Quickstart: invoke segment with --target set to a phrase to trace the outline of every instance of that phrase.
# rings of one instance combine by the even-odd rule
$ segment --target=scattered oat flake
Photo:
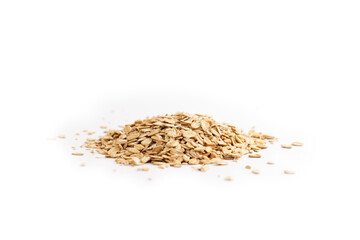
[[[229,176],[228,176],[223,179],[226,181],[233,181],[233,178]]]
[[[272,165],[274,165],[276,163],[269,161],[268,160],[267,164]]]
[[[147,167],[141,167],[143,168],[138,168],[137,171],[147,171],[151,170]]]
[[[207,166],[201,166],[197,168],[198,171],[205,172],[209,170],[209,167]]]
[[[281,146],[282,148],[291,149],[293,147],[289,145],[282,144]]]
[[[219,161],[215,163],[217,166],[223,166],[228,165],[228,163],[224,161]]]
[[[62,134],[57,137],[64,139],[66,138],[66,135]]]
[[[83,153],[72,153],[72,155],[79,156],[83,156],[85,154]]]
[[[295,174],[295,172],[290,170],[284,170],[284,174]]]
[[[260,170],[255,169],[251,171],[253,172],[251,173],[256,174],[260,174]]]
[[[291,145],[299,147],[305,145],[303,143],[299,142],[293,142]]]
[[[253,154],[248,156],[251,158],[261,158],[261,155],[259,154]]]
[[[245,168],[247,169],[251,169],[251,166],[250,165],[246,165]]]
[[[105,129],[109,128],[106,126],[100,126],[100,128]]]
[[[80,166],[83,167],[87,166],[87,164],[85,163],[81,163]]]

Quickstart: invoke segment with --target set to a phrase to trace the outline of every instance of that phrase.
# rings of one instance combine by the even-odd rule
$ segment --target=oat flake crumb
[[[83,167],[87,166],[87,164],[85,163],[81,163],[80,166]]]
[[[267,164],[272,165],[274,165],[276,163],[269,161],[268,160]]]
[[[229,176],[228,176],[223,179],[226,181],[233,181],[233,178]]]
[[[246,165],[245,168],[247,169],[251,169],[251,166],[250,165]]]
[[[251,173],[256,174],[260,174],[260,170],[256,169],[255,169],[251,171],[253,172]]]
[[[292,146],[284,144],[281,145],[282,148],[291,149],[292,147]]]
[[[62,134],[57,137],[64,139],[66,138],[66,135]]]

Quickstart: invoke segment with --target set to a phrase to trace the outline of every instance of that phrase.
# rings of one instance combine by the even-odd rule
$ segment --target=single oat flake
[[[209,170],[209,167],[207,166],[201,166],[197,168],[198,171],[205,172]]]
[[[148,163],[156,165],[161,168],[172,167],[180,167],[183,165],[205,165],[212,164],[220,166],[228,164],[226,160],[234,160],[250,153],[249,157],[260,158],[260,155],[256,153],[266,148],[266,143],[272,140],[277,140],[272,136],[258,132],[253,129],[246,133],[234,126],[226,123],[222,124],[217,122],[209,116],[205,115],[184,113],[175,113],[177,114],[159,116],[138,120],[131,124],[127,124],[120,129],[112,130],[106,130],[104,135],[98,138],[88,138],[84,146],[88,150],[94,150],[108,158],[114,158],[116,163],[123,165],[142,165]]]
[[[143,168],[138,168],[137,171],[147,171],[151,170],[147,167],[141,167]]]
[[[284,144],[281,145],[282,148],[291,149],[292,147],[292,146]]]
[[[299,147],[303,146],[303,143],[299,142],[294,142],[290,145]]]
[[[72,153],[72,155],[79,156],[83,156],[85,154],[83,153]]]

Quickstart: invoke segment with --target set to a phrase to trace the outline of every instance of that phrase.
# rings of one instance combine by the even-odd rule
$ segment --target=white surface
[[[79,1],[0,1],[0,92],[1,116],[0,215],[0,239],[257,239],[359,239],[359,218],[360,214],[358,138],[359,134],[358,89],[360,59],[359,1]],[[188,168],[161,170],[153,167],[149,172],[137,172],[136,168],[116,166],[111,159],[96,159],[88,154],[84,157],[71,156],[71,146],[81,144],[74,141],[74,133],[86,129],[100,131],[99,125],[115,126],[149,116],[179,111],[210,114],[217,120],[234,124],[246,130],[255,125],[257,129],[277,136],[282,144],[297,140],[305,143],[305,147],[286,150],[275,144],[264,151],[262,159],[240,159],[238,163],[225,167],[211,167],[209,172],[201,173]],[[252,175],[244,167],[248,162],[260,169],[261,175]],[[296,171],[296,176],[282,175],[283,168]],[[66,134],[68,139],[46,140],[60,134]],[[223,181],[224,176],[233,176],[234,182]],[[265,165],[266,160],[277,162],[274,166]],[[87,162],[88,167],[80,167],[80,162]]]

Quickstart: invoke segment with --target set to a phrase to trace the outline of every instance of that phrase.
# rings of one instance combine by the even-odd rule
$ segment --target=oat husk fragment
[[[257,132],[253,129],[246,133],[232,125],[228,124],[221,124],[206,115],[183,113],[178,113],[171,115],[158,116],[142,120],[138,120],[131,124],[126,125],[119,130],[111,130],[105,131],[105,135],[97,139],[91,138],[87,139],[85,146],[88,149],[94,149],[99,153],[104,155],[108,158],[114,158],[116,163],[124,165],[142,165],[148,163],[154,164],[162,168],[170,166],[175,167],[180,167],[183,165],[211,164],[220,165],[226,165],[226,160],[233,160],[241,157],[247,154],[252,154],[266,148],[266,142],[276,139],[272,136]]]

